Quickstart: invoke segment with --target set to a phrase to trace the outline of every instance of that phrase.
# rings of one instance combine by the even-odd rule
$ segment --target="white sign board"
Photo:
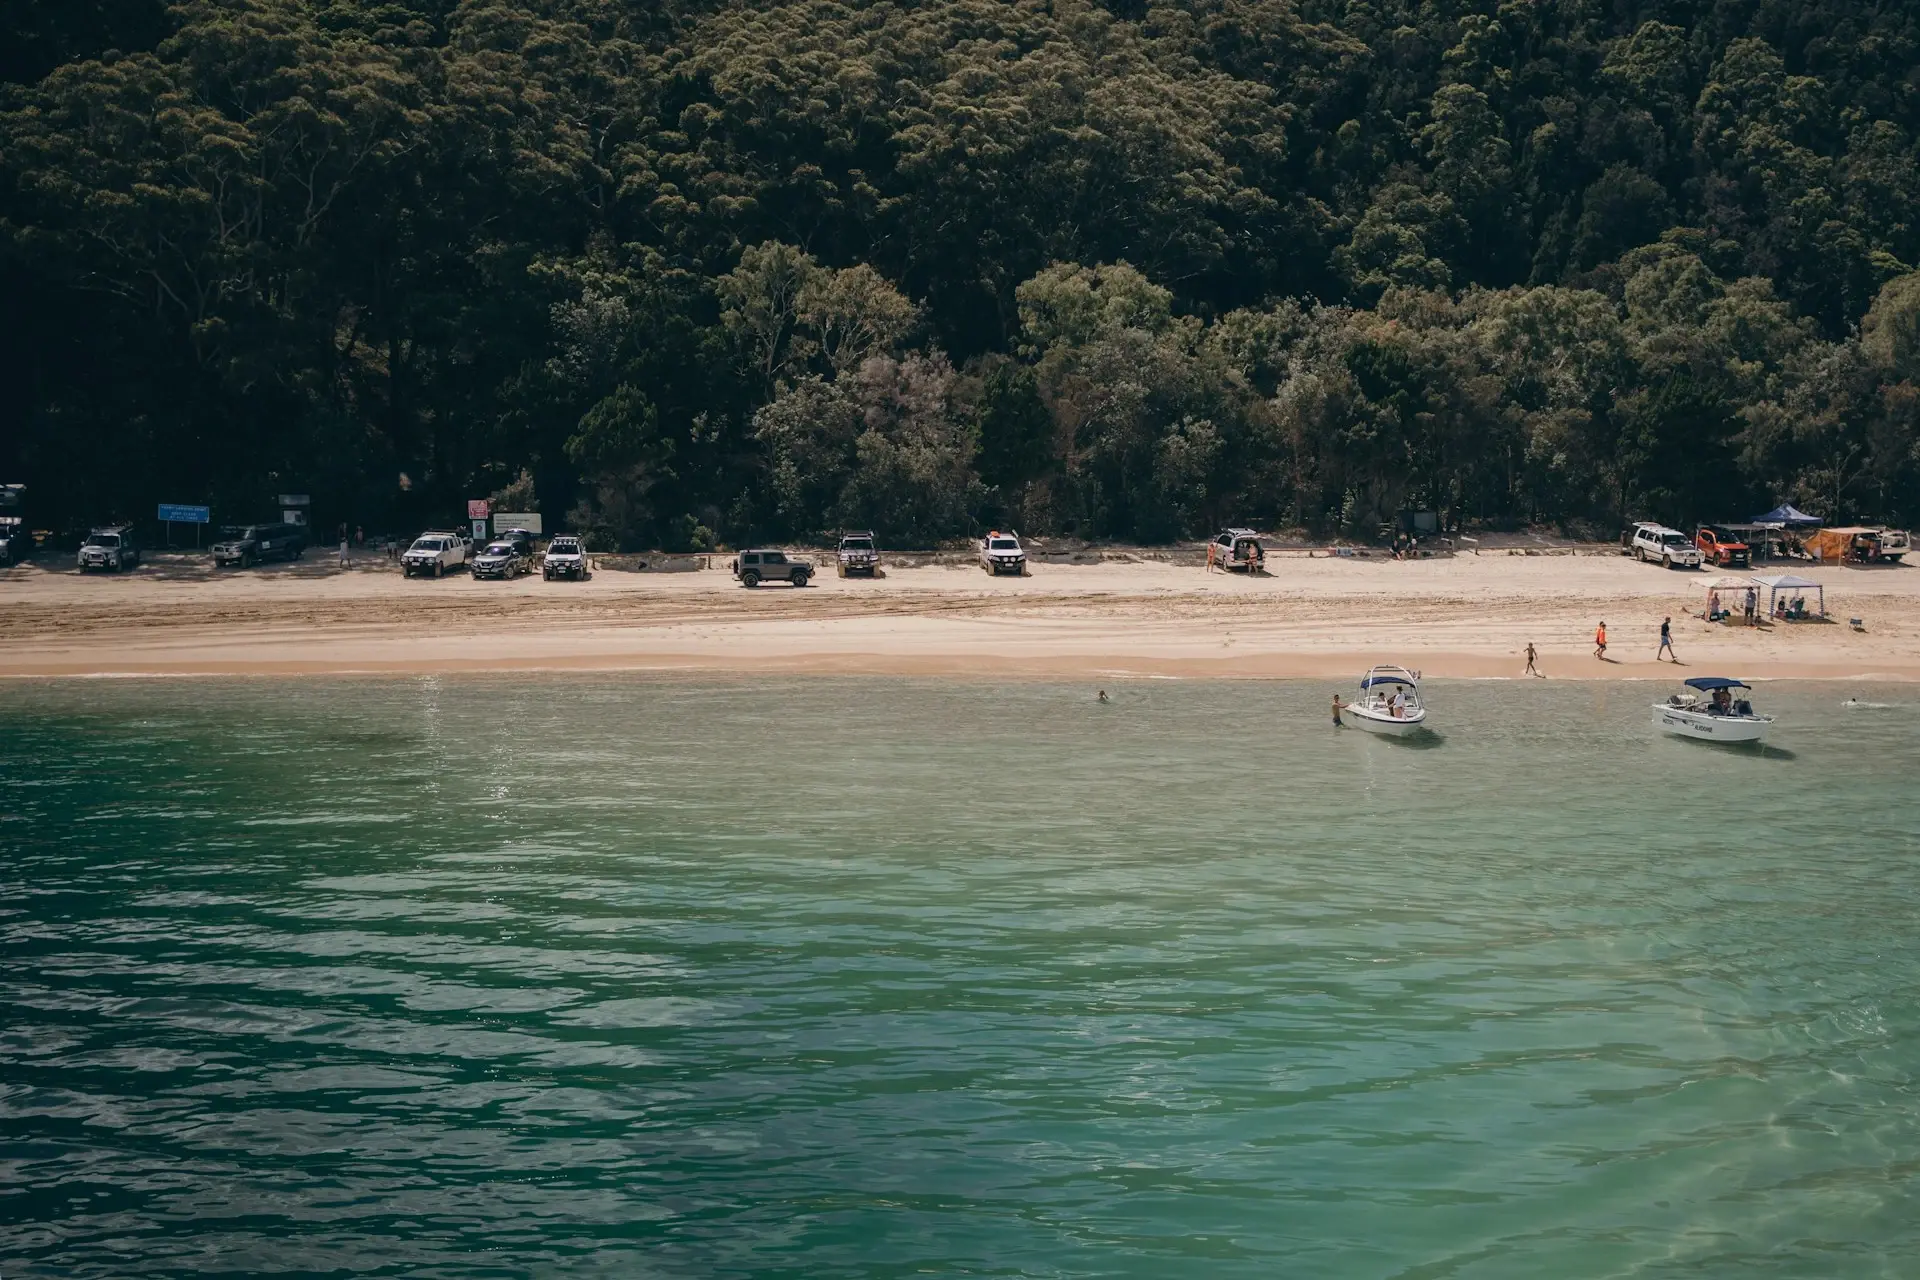
[[[535,534],[543,533],[540,513],[510,513],[502,512],[493,514],[494,529],[503,532],[514,529],[520,529]]]
[[[485,518],[472,520],[472,535],[475,542],[484,542],[488,536],[487,530],[488,522]]]

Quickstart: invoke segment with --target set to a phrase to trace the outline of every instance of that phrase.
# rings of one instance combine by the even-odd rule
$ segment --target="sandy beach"
[[[317,561],[216,573],[202,561],[164,556],[124,578],[28,565],[0,572],[0,675],[11,677],[471,672],[564,669],[979,676],[997,678],[1350,678],[1372,662],[1396,661],[1438,678],[1518,678],[1531,641],[1547,679],[1660,679],[1706,672],[1756,678],[1920,680],[1920,568],[1794,568],[1825,585],[1831,622],[1732,628],[1699,620],[1708,583],[1722,574],[1664,570],[1611,555],[1470,555],[1428,560],[1275,557],[1270,574],[1252,579],[1156,561],[1034,566],[1028,578],[996,578],[962,565],[890,568],[882,580],[838,580],[829,569],[808,588],[740,588],[717,555],[710,570],[674,573],[599,570],[588,582],[408,580],[385,563],[345,570]],[[1659,621],[1670,614],[1683,670],[1654,661]],[[1595,660],[1590,636],[1603,618],[1610,632],[1609,661]]]

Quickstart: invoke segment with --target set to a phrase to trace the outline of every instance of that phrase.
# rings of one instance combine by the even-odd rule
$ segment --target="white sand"
[[[407,580],[388,566],[343,571],[318,562],[215,574],[202,563],[164,558],[123,578],[23,567],[0,572],[0,675],[257,674],[563,669],[777,670],[799,673],[955,674],[1117,680],[1132,676],[1351,677],[1375,661],[1399,662],[1438,677],[1518,677],[1523,647],[1532,640],[1548,678],[1653,678],[1709,673],[1754,677],[1920,679],[1920,567],[1793,569],[1824,584],[1835,625],[1709,626],[1696,618],[1715,573],[1668,571],[1608,555],[1526,557],[1491,554],[1415,562],[1275,557],[1272,575],[1254,579],[1153,562],[1033,567],[1032,577],[991,579],[975,568],[893,568],[883,580],[837,580],[829,570],[808,589],[739,587],[722,568],[692,573],[599,572],[590,582]],[[1653,661],[1660,619],[1670,613],[1683,671]],[[1593,658],[1591,632],[1603,617],[1610,627],[1610,662]],[[1864,634],[1847,628],[1849,616],[1866,620]]]

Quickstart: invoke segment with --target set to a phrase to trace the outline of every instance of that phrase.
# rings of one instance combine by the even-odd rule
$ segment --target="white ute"
[[[979,555],[981,567],[991,575],[997,576],[1003,573],[1011,573],[1021,576],[1026,576],[1026,557],[1021,543],[1016,533],[996,531],[992,531],[981,543]]]
[[[467,561],[468,542],[457,534],[444,532],[427,532],[418,537],[401,558],[404,576],[441,577],[450,569],[459,567]]]
[[[1678,567],[1699,568],[1703,562],[1703,555],[1692,539],[1679,530],[1648,522],[1641,522],[1633,526],[1628,545],[1629,553],[1642,562],[1658,562],[1668,568]]]

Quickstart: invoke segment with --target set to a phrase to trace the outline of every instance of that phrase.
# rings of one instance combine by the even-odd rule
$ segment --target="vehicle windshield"
[[[488,546],[482,554],[490,556],[511,556],[514,552],[514,546],[509,543],[496,543]]]
[[[997,551],[1019,551],[1019,545],[1016,540],[1007,538],[1000,538],[991,540],[989,549]]]
[[[1686,542],[1685,536],[1677,533],[1670,533],[1663,535],[1662,540],[1665,545],[1680,545]]]
[[[576,554],[580,549],[578,543],[571,540],[555,540],[549,547],[549,554]]]
[[[440,539],[421,538],[415,541],[411,548],[412,551],[427,552],[437,552],[445,549],[445,541]]]
[[[873,543],[869,538],[845,539],[842,545],[843,549],[854,551],[869,551],[873,549]]]
[[[112,534],[91,534],[83,545],[97,547],[114,548],[120,546],[120,539],[118,535]]]

